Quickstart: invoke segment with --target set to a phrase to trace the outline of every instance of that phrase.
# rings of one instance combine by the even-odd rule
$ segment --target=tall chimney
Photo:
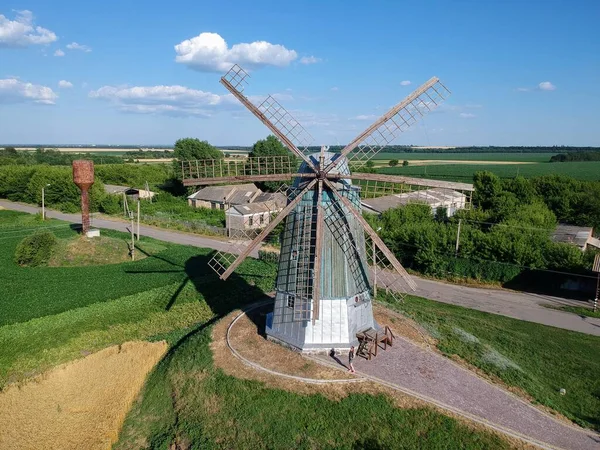
[[[94,182],[94,165],[92,160],[74,160],[72,164],[73,170],[73,179],[75,184],[80,188],[81,192],[82,229],[82,234],[86,234],[88,231],[90,226],[89,209],[89,198],[88,191]]]

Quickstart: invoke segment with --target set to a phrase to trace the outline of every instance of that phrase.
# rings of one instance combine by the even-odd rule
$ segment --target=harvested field
[[[0,394],[0,421],[3,430],[0,434],[0,448],[7,449],[107,449],[115,442],[124,419],[145,381],[147,375],[166,352],[168,346],[164,341],[152,343],[138,341],[110,347],[77,361],[59,366],[23,385],[12,385]]]

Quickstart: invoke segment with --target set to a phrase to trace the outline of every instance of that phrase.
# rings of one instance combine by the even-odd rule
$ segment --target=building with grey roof
[[[445,208],[448,216],[451,217],[458,209],[464,209],[467,205],[467,196],[463,193],[451,189],[441,188],[432,188],[403,193],[390,195],[368,199],[363,199],[361,202],[365,212],[367,212],[379,214],[389,209],[395,208],[413,203],[428,204],[434,213],[438,208]]]
[[[187,197],[189,205],[196,208],[202,207],[212,209],[228,210],[233,205],[247,204],[255,201],[256,197],[263,192],[253,184],[242,184],[238,185],[216,186],[209,186],[202,189]]]
[[[585,251],[589,246],[597,248],[600,248],[600,240],[593,237],[593,227],[582,227],[570,225],[559,224],[551,236],[551,239],[555,242],[572,244],[578,247],[581,251]]]

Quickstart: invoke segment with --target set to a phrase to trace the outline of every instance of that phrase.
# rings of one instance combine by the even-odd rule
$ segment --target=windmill
[[[352,173],[350,169],[362,167],[383,148],[444,100],[450,93],[436,77],[432,78],[374,122],[338,153],[330,152],[326,146],[314,154],[309,147],[312,137],[276,99],[270,95],[256,107],[243,93],[250,76],[236,64],[219,81],[282,142],[301,163],[298,170],[293,158],[282,156],[248,158],[245,162],[221,160],[182,161],[183,184],[188,186],[238,182],[287,181],[294,178],[293,185],[287,191],[288,203],[252,241],[240,249],[238,255],[218,252],[208,264],[225,280],[250,255],[279,223],[285,219],[278,269],[274,310],[268,315],[266,331],[269,338],[303,351],[336,348],[347,348],[357,343],[356,333],[378,327],[372,312],[372,292],[379,287],[395,293],[414,291],[416,285],[404,268],[361,214],[361,185],[352,184],[353,179],[362,185],[362,194],[368,182],[380,183],[384,186],[408,185],[456,188],[456,183],[368,173]]]

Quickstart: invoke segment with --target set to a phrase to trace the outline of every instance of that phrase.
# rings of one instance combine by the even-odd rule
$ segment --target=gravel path
[[[354,361],[357,373],[378,379],[415,394],[444,408],[449,409],[513,434],[523,436],[543,447],[580,450],[600,450],[600,435],[560,422],[523,401],[512,394],[486,381],[442,356],[431,351],[423,349],[399,337],[387,351],[380,351],[377,357],[369,361],[359,357]]]

